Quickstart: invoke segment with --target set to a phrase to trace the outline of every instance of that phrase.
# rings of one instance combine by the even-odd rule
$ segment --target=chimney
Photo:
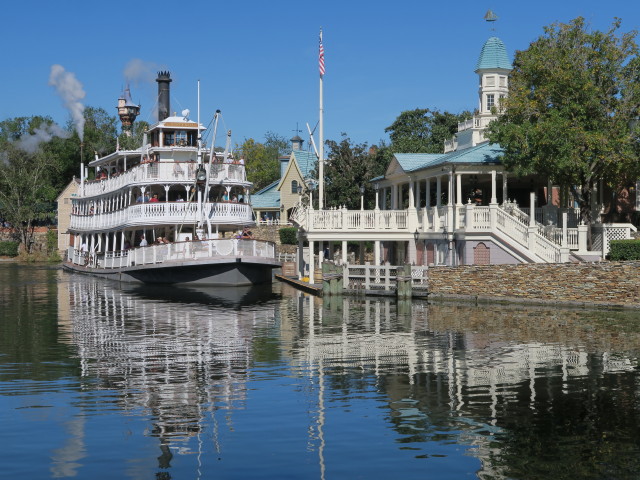
[[[158,121],[162,121],[169,116],[170,108],[170,86],[171,80],[169,71],[160,71],[156,80],[158,83]]]

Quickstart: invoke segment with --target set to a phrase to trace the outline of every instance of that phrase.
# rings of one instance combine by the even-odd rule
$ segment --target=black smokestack
[[[156,80],[158,83],[158,121],[161,121],[170,116],[170,86],[171,80],[169,71],[160,71]]]

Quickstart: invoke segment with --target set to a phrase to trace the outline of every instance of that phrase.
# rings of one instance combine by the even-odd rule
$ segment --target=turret
[[[161,121],[170,116],[170,84],[172,80],[169,71],[160,71],[156,80],[158,83],[158,121]]]
[[[126,135],[131,136],[132,126],[136,118],[140,113],[140,106],[133,103],[130,92],[128,84],[122,95],[118,100],[117,111],[122,124],[122,130]]]

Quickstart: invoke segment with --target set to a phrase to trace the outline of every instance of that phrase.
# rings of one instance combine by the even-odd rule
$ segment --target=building
[[[498,145],[490,145],[484,133],[490,122],[500,115],[501,101],[507,94],[511,65],[503,42],[498,37],[491,37],[484,44],[475,68],[479,80],[477,113],[473,118],[460,123],[455,137],[446,142],[443,154],[395,154],[383,176],[372,179],[376,193],[375,210],[315,210],[311,207],[297,208],[292,217],[300,232],[300,248],[305,239],[315,254],[300,271],[301,277],[310,272],[327,254],[346,263],[348,242],[358,242],[361,253],[366,242],[373,243],[373,263],[434,265],[548,263],[601,259],[607,253],[610,240],[628,238],[635,229],[631,224],[597,224],[592,226],[592,248],[587,250],[588,226],[579,224],[579,212],[558,187],[535,175],[520,177],[509,176],[500,159],[502,151]],[[601,186],[592,206],[593,211],[603,211],[604,190]]]
[[[301,201],[301,194],[312,179],[311,175],[317,164],[317,158],[315,153],[302,150],[303,139],[296,135],[291,139],[292,147],[290,153],[280,157],[280,178],[256,193],[252,195],[251,202],[257,221],[278,221],[287,223],[292,213]]]

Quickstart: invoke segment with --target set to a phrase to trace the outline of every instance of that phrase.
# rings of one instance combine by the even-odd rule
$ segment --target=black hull
[[[154,265],[135,266],[116,269],[104,269],[85,267],[68,263],[63,264],[65,269],[74,272],[88,274],[122,282],[164,285],[223,286],[247,286],[273,282],[272,269],[281,267],[278,261],[248,261],[239,258],[234,260],[203,262],[202,261],[169,263]]]

